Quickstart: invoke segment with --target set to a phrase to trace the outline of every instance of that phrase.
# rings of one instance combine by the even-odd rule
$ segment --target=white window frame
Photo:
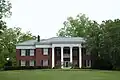
[[[43,50],[43,54],[46,55],[48,55],[48,48],[44,48]]]
[[[26,56],[26,50],[25,49],[21,49],[21,56]]]
[[[30,60],[30,64],[28,65],[32,66],[35,66],[35,64],[34,60]]]
[[[43,66],[48,66],[48,60],[43,60]]]
[[[34,49],[31,49],[30,52],[30,56],[34,56]]]
[[[21,60],[21,66],[25,66],[26,65],[26,61],[25,60]]]

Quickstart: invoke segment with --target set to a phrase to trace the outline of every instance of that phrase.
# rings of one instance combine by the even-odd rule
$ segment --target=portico
[[[52,47],[52,68],[56,66],[54,65],[58,63],[55,61],[59,61],[59,62],[61,66],[61,68],[71,67],[70,64],[73,64],[73,59],[74,61],[74,63],[78,64],[78,67],[81,68],[82,64],[82,59],[81,55],[82,57],[81,50],[81,44],[53,44]],[[56,60],[55,56],[56,57],[58,53],[59,52],[59,59],[61,60]],[[56,48],[59,48],[59,51],[58,52],[55,52]],[[74,57],[78,57],[75,63]]]

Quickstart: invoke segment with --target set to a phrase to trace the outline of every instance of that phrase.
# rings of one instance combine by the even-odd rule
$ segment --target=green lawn
[[[47,71],[39,70],[18,70],[14,71],[0,71],[0,80],[120,80],[120,72],[118,71],[108,71],[92,70],[93,71],[88,70],[84,71],[86,70],[69,71],[52,70]]]

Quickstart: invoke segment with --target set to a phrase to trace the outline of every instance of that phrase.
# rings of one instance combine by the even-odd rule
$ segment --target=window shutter
[[[25,66],[27,66],[27,61],[25,61]]]
[[[19,60],[19,66],[21,66],[21,60]]]
[[[27,51],[26,49],[25,53],[26,51],[25,55],[26,54],[27,57]]]
[[[34,49],[34,56],[36,56],[36,49]]]
[[[48,60],[48,67],[50,64],[50,60]]]
[[[43,52],[43,48],[41,48],[42,56],[44,53]]]
[[[34,59],[34,66],[36,66],[36,61]]]
[[[30,49],[28,49],[28,56],[30,56]]]
[[[20,51],[19,55],[21,56],[21,48]]]
[[[50,53],[50,48],[48,48],[48,56]]]

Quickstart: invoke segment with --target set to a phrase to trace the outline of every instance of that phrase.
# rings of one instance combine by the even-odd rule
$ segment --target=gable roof
[[[39,41],[41,42],[37,42],[37,40],[29,40],[15,45],[18,46],[23,45],[21,46],[28,45],[34,45],[39,44],[43,45],[46,44],[59,43],[65,43],[63,44],[67,43],[65,44],[70,43],[78,43],[85,42],[84,38],[78,37],[51,37],[53,38],[43,39]]]

